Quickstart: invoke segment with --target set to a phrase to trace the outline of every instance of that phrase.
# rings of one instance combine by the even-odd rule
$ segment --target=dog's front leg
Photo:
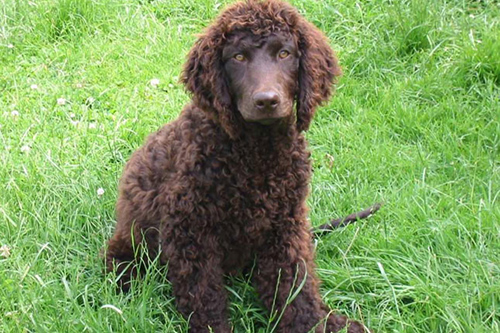
[[[348,325],[348,333],[361,333],[365,331],[361,324],[348,321],[346,317],[330,313],[326,305],[322,302],[318,287],[319,283],[314,271],[315,267],[313,261],[314,256],[311,241],[311,236],[307,226],[294,223],[290,223],[287,228],[279,231],[274,238],[270,240],[268,248],[259,252],[257,259],[257,271],[254,275],[256,287],[265,305],[271,312],[272,326],[276,325],[279,332],[288,333],[327,332],[338,332]]]
[[[164,246],[163,250],[169,261],[168,278],[172,284],[178,309],[189,322],[189,333],[196,333],[227,333],[231,332],[226,315],[226,296],[221,265],[221,258],[215,241],[208,235],[203,235],[199,237],[187,236],[177,234]]]

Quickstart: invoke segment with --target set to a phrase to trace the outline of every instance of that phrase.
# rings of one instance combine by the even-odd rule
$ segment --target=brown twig
[[[359,212],[353,213],[345,217],[332,220],[328,223],[319,226],[312,229],[312,233],[319,234],[339,228],[344,227],[350,224],[359,220],[367,218],[379,210],[382,205],[381,203],[377,203],[372,206],[364,210]]]

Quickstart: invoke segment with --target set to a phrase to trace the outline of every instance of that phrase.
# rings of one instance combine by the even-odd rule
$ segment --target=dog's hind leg
[[[131,231],[127,232],[119,232],[118,229],[108,243],[105,253],[106,268],[107,272],[116,271],[117,281],[118,286],[121,291],[126,292],[130,289],[131,280],[136,277],[139,273],[143,273],[148,265],[155,259],[158,253],[158,231],[152,228],[145,231],[136,231],[133,236]]]

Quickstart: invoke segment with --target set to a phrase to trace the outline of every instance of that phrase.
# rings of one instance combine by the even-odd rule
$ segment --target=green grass
[[[322,237],[317,242],[317,261],[324,299],[334,310],[363,321],[376,332],[500,332],[500,6],[497,1],[435,0],[314,1],[294,0],[294,5],[328,35],[345,71],[333,100],[319,111],[308,136],[313,153],[314,175],[310,202],[312,222],[317,225],[331,217],[345,215],[380,200],[386,204],[381,211],[369,220]],[[125,162],[150,132],[176,117],[189,98],[177,81],[186,54],[198,34],[225,4],[204,0],[0,0],[0,184],[0,246],[10,249],[10,256],[0,254],[0,332],[183,332],[188,325],[176,311],[169,283],[164,279],[165,269],[151,269],[129,295],[116,294],[112,275],[105,276],[98,254],[113,230],[117,182]],[[248,281],[240,277],[229,281],[230,315],[236,332],[270,332],[273,326]],[[161,81],[157,89],[149,84],[154,77]],[[57,98],[64,98],[66,103],[59,106]],[[99,187],[106,191],[98,197]]]

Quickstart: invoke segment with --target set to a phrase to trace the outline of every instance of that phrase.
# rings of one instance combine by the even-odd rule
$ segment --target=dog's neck
[[[194,112],[211,120],[214,127],[218,128],[218,135],[225,137],[221,142],[228,142],[235,148],[235,152],[256,157],[281,158],[293,149],[294,144],[298,141],[304,141],[302,134],[297,129],[295,117],[284,118],[275,124],[267,125],[245,122],[241,116],[236,117],[234,125],[237,130],[236,136],[232,137],[224,127],[220,121],[214,118],[213,113],[204,112],[201,108],[195,106],[190,112]]]
[[[272,164],[286,163],[283,161],[289,159],[292,152],[296,147],[297,140],[303,140],[302,136],[297,130],[294,124],[283,126],[276,125],[270,126],[252,124],[242,132],[240,137],[232,142],[236,150],[246,155],[245,158],[250,158],[260,160],[264,159]]]

